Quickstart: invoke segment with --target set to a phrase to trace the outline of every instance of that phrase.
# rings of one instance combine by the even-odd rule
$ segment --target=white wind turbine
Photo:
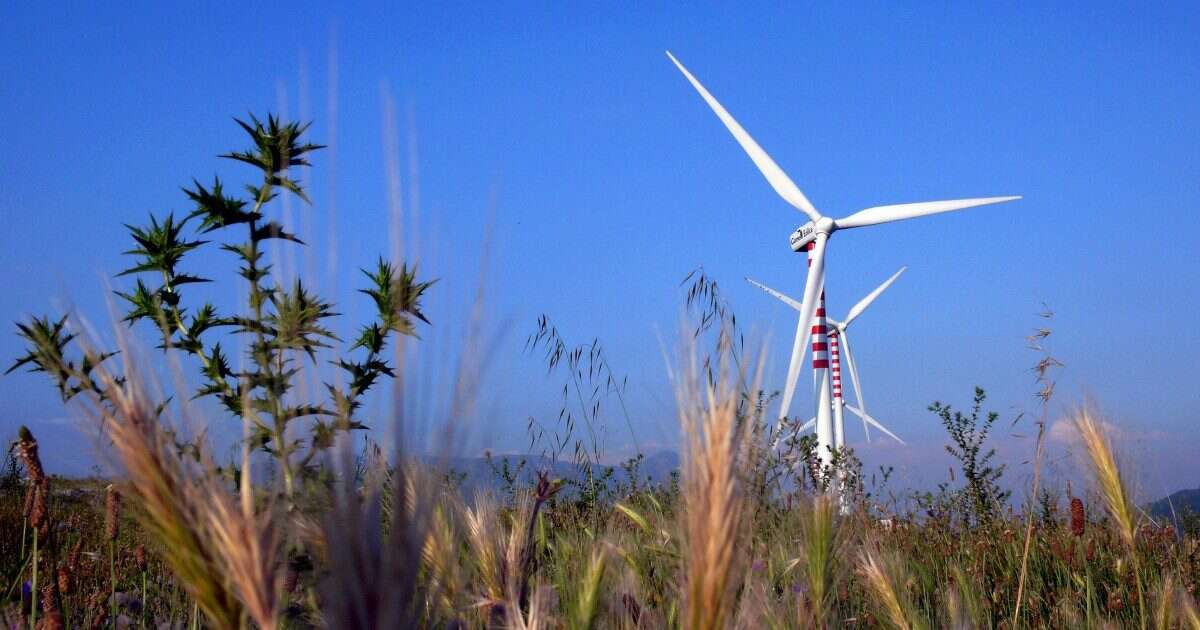
[[[825,320],[829,330],[830,352],[830,367],[832,382],[833,445],[837,449],[845,445],[843,408],[848,409],[862,420],[864,431],[869,442],[869,425],[873,426],[904,445],[904,441],[866,412],[864,398],[849,340],[847,329],[864,311],[906,271],[907,267],[902,268],[853,306],[842,321],[830,319]],[[848,404],[842,397],[839,340],[845,351],[845,355],[854,387],[857,406]],[[747,277],[747,281],[798,311],[803,311],[801,303],[782,293]],[[815,417],[796,429],[797,433],[813,428],[817,421]]]
[[[995,197],[912,203],[871,207],[838,219],[822,215],[788,176],[690,72],[668,51],[667,55],[702,97],[739,143],[775,191],[788,203],[808,216],[810,221],[794,231],[789,237],[793,251],[809,251],[809,264],[802,302],[803,306],[792,351],[779,417],[787,417],[805,352],[804,344],[806,328],[818,311],[818,297],[823,295],[826,245],[829,238],[838,230],[868,226],[1019,199],[1019,196]],[[824,324],[819,321],[811,330],[814,337],[814,361],[817,413],[818,454],[824,466],[832,460],[832,420],[827,358],[815,354],[826,347]]]

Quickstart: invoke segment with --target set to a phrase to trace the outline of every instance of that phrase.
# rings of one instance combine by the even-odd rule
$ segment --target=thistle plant
[[[347,378],[325,384],[326,400],[298,400],[293,388],[305,358],[315,365],[318,352],[340,341],[328,326],[335,308],[298,280],[285,284],[272,276],[272,265],[264,259],[264,243],[275,239],[303,245],[301,238],[268,216],[271,202],[288,193],[307,203],[308,197],[294,170],[310,166],[309,156],[323,147],[303,140],[308,126],[268,116],[265,122],[251,115],[249,121],[236,120],[249,137],[251,147],[219,156],[253,166],[258,177],[245,185],[246,197],[231,193],[218,177],[206,186],[195,179],[182,191],[193,209],[182,218],[151,215],[144,225],[126,225],[135,247],[125,252],[135,263],[117,275],[137,277],[132,289],[116,292],[128,307],[123,318],[129,326],[145,321],[154,327],[160,349],[177,351],[196,360],[203,378],[193,397],[213,397],[235,418],[250,422],[249,445],[276,458],[289,500],[294,495],[297,477],[311,471],[315,456],[332,445],[338,433],[367,428],[357,416],[362,397],[384,376],[395,377],[384,353],[390,335],[416,336],[416,321],[429,323],[421,310],[422,299],[434,281],[419,281],[416,268],[380,259],[372,270],[364,270],[369,286],[361,291],[374,299],[376,320],[363,326],[346,353],[331,363]],[[16,325],[29,350],[8,369],[8,373],[22,366],[50,375],[65,402],[85,391],[104,405],[112,405],[111,387],[123,386],[122,378],[92,379],[93,370],[116,353],[71,349],[76,338],[66,317],[55,319],[42,315]],[[246,288],[248,313],[222,313],[212,303],[192,304],[185,296],[191,285],[213,281],[184,267],[190,254],[210,244],[212,236],[229,237],[218,246],[241,263],[236,273]],[[248,340],[246,369],[234,370],[223,344],[232,335]],[[308,440],[294,437],[291,428],[300,420],[310,429]],[[360,361],[353,357],[356,350],[366,354]]]

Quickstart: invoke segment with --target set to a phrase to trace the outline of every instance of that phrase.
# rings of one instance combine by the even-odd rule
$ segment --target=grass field
[[[1130,502],[1097,419],[1082,411],[1076,421],[1094,464],[1096,497],[1048,497],[1029,514],[1000,508],[989,517],[947,491],[935,510],[892,515],[858,492],[841,511],[830,494],[805,489],[781,493],[767,482],[784,464],[761,448],[765,435],[748,419],[735,386],[699,379],[680,391],[680,419],[688,437],[683,468],[675,483],[589,495],[549,477],[504,496],[461,497],[443,472],[413,464],[390,468],[380,459],[309,484],[291,506],[269,488],[233,482],[174,448],[158,421],[145,420],[137,395],[122,400],[112,439],[130,476],[106,491],[106,481],[40,478],[31,440],[19,442],[14,452],[27,463],[11,467],[0,496],[0,563],[7,626],[28,625],[35,602],[41,627],[517,627],[571,628],[958,627],[1200,627],[1195,600],[1200,557],[1196,535],[1149,524]]]

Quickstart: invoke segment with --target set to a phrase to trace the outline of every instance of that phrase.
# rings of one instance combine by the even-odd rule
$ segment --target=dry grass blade
[[[429,574],[431,602],[442,616],[451,617],[454,613],[455,604],[460,588],[460,565],[457,558],[461,552],[458,543],[453,515],[462,513],[463,509],[460,502],[454,497],[446,497],[435,509],[429,531],[422,550],[422,560]]]
[[[248,441],[243,447],[241,490],[238,502],[216,484],[210,484],[206,514],[211,537],[228,577],[249,615],[260,628],[271,630],[277,627],[284,576],[284,564],[279,529],[280,515],[273,501],[260,510],[255,510],[250,472]]]
[[[1099,492],[1104,500],[1110,516],[1118,528],[1118,532],[1127,546],[1132,549],[1138,524],[1136,509],[1130,497],[1110,441],[1104,430],[1102,423],[1092,410],[1085,408],[1076,413],[1074,423],[1088,456]]]
[[[872,594],[886,621],[892,626],[904,630],[923,630],[928,626],[919,616],[907,593],[908,575],[901,558],[893,553],[876,550],[864,549],[860,558],[860,571],[868,591]]]
[[[1154,596],[1153,627],[1157,630],[1167,630],[1173,627],[1172,621],[1175,615],[1175,607],[1177,596],[1173,577],[1168,574],[1163,576]]]
[[[675,384],[679,417],[684,436],[685,450],[682,474],[682,495],[686,506],[682,523],[684,532],[683,627],[692,630],[724,628],[734,612],[734,590],[741,582],[740,573],[743,568],[738,549],[750,516],[744,487],[752,421],[738,419],[741,379],[730,376],[726,355],[721,356],[717,379],[707,379],[697,367],[693,352],[683,378]]]
[[[532,530],[531,516],[534,511],[532,497],[526,493],[519,498],[510,518],[510,525],[507,535],[501,567],[510,625],[517,625],[518,619],[522,618],[522,610],[529,601],[529,592],[530,578],[528,561],[529,545],[528,537]],[[536,612],[530,603],[530,619],[536,619]]]
[[[1191,594],[1181,588],[1177,590],[1177,602],[1179,609],[1178,615],[1181,623],[1181,627],[1188,628],[1192,630],[1200,630],[1200,612],[1197,611],[1196,605]]]
[[[1100,420],[1092,410],[1085,408],[1076,413],[1075,424],[1088,455],[1096,484],[1123,543],[1134,573],[1137,590],[1138,605],[1141,627],[1145,628],[1147,624],[1147,613],[1142,573],[1135,544],[1139,523],[1137,509],[1131,498],[1120,468],[1117,463],[1113,448]]]
[[[986,625],[984,621],[984,608],[979,593],[978,586],[967,574],[961,566],[955,565],[952,570],[954,581],[953,596],[953,606],[948,606],[949,618],[949,627],[965,630]]]
[[[423,495],[413,493],[414,484],[409,483],[411,467],[401,463],[396,464],[389,483],[369,482],[361,497],[353,484],[354,476],[349,453],[343,453],[342,479],[334,496],[334,504],[323,525],[328,573],[320,586],[326,626],[337,629],[416,627],[422,593],[418,582],[422,548],[427,535],[430,510]],[[391,507],[390,519],[384,517],[384,496]],[[389,475],[375,473],[370,479],[383,480]]]
[[[226,571],[209,534],[209,489],[199,487],[193,479],[197,472],[185,465],[160,423],[155,410],[134,378],[130,378],[123,388],[112,383],[109,388],[113,411],[104,411],[102,417],[118,457],[128,477],[128,489],[139,505],[138,517],[144,527],[168,553],[162,555],[173,572],[213,625],[219,627],[238,627],[244,610],[233,586],[226,578]],[[125,374],[134,374],[133,369],[127,369]]]
[[[480,585],[482,598],[488,602],[494,604],[502,602],[505,597],[505,578],[501,559],[503,556],[499,533],[496,526],[498,515],[494,499],[489,494],[481,493],[476,496],[473,506],[465,512],[466,529],[470,545],[475,557],[476,571],[476,579]]]

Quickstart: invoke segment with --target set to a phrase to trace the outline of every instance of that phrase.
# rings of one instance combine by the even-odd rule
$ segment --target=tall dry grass
[[[1101,417],[1087,410],[1075,418],[1095,479],[1096,497],[1075,497],[1061,519],[1053,514],[1012,514],[982,526],[928,514],[895,514],[862,499],[844,516],[832,496],[762,494],[753,483],[770,433],[755,429],[758,420],[745,401],[759,379],[726,362],[689,359],[675,375],[678,415],[685,450],[679,485],[648,486],[587,505],[543,473],[510,502],[482,492],[470,503],[427,462],[378,452],[356,471],[349,442],[327,463],[328,481],[309,490],[318,498],[283,510],[276,489],[251,479],[248,451],[243,450],[237,480],[221,476],[202,447],[197,457],[179,452],[168,420],[137,378],[112,383],[113,401],[98,412],[124,472],[118,483],[136,526],[119,528],[111,592],[106,558],[62,562],[67,544],[43,520],[45,550],[58,561],[40,567],[38,622],[102,628],[135,620],[142,610],[125,603],[138,592],[144,600],[171,600],[168,580],[182,588],[182,606],[158,604],[146,621],[226,628],[260,627],[585,628],[645,628],[1012,627],[1104,627],[1200,628],[1194,595],[1200,576],[1200,543],[1141,520]],[[13,521],[27,520],[23,490],[10,502]],[[94,543],[81,536],[73,542],[104,550],[109,537],[97,525]],[[144,541],[157,561],[135,560],[132,543]],[[73,576],[48,588],[45,577],[69,565]],[[18,549],[15,533],[0,532],[0,549]],[[1103,507],[1107,518],[1089,518],[1085,503]],[[61,506],[49,501],[42,510],[60,520]],[[297,568],[296,557],[309,557],[313,566]]]
[[[254,580],[255,576],[240,570],[248,560],[243,555],[245,548],[220,535],[212,526],[222,518],[220,504],[225,493],[212,471],[184,460],[166,430],[156,408],[136,377],[127,376],[123,383],[108,377],[111,407],[96,407],[122,469],[130,497],[136,501],[140,523],[159,545],[171,570],[211,623],[226,628],[238,627],[249,610],[263,612],[255,598],[264,585]],[[255,620],[266,627],[276,627],[274,614]],[[125,375],[137,375],[137,368],[127,359]]]
[[[728,356],[720,355],[715,379],[709,379],[700,368],[694,352],[689,352],[679,379],[675,383],[679,420],[684,442],[682,465],[682,529],[684,559],[680,581],[682,585],[682,626],[690,630],[712,630],[726,627],[736,609],[735,591],[740,584],[747,560],[744,552],[752,512],[746,487],[754,422],[739,417],[739,405],[748,375],[732,368]],[[758,383],[762,368],[760,363],[755,374],[750,377],[753,383]]]
[[[928,623],[921,615],[909,595],[910,577],[908,568],[903,558],[895,551],[881,549],[868,543],[860,552],[859,571],[881,620],[892,627],[904,630],[923,630],[929,627]]]
[[[1126,546],[1132,549],[1135,542],[1139,519],[1137,511],[1111,441],[1104,427],[1104,423],[1093,409],[1085,407],[1075,413],[1074,424],[1089,461],[1095,483],[1109,515],[1112,519],[1117,532]]]
[[[1074,423],[1091,466],[1094,481],[1127,552],[1126,556],[1132,567],[1137,589],[1137,604],[1140,627],[1147,628],[1148,614],[1143,573],[1136,546],[1136,538],[1140,522],[1140,518],[1121,469],[1111,441],[1098,414],[1086,406],[1075,413]]]

